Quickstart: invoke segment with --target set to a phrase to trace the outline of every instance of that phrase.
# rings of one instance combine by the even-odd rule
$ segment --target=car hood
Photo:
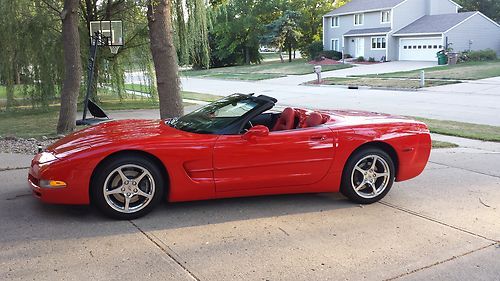
[[[56,155],[70,153],[79,151],[94,147],[102,146],[114,143],[129,142],[141,143],[145,140],[160,136],[173,137],[183,133],[183,132],[165,125],[163,120],[121,120],[119,121],[110,121],[86,128],[71,134],[59,140],[47,148],[47,150],[56,154]]]

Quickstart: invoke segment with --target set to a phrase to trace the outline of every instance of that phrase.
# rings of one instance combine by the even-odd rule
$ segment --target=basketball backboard
[[[102,46],[123,46],[123,25],[122,21],[90,21],[90,37],[98,36],[97,45]]]

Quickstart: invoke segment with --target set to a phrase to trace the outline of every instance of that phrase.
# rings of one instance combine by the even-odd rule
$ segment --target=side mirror
[[[269,128],[263,125],[256,125],[250,129],[244,134],[242,136],[243,139],[248,140],[252,139],[256,137],[265,137],[269,135]]]

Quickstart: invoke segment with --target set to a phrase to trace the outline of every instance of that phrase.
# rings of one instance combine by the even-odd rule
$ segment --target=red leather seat
[[[323,116],[319,113],[315,112],[311,112],[313,113],[310,113],[305,122],[305,124],[304,128],[309,127],[314,127],[323,124]]]
[[[285,108],[276,122],[272,130],[272,131],[276,131],[287,130],[293,129],[294,125],[295,113],[294,109],[290,108]]]

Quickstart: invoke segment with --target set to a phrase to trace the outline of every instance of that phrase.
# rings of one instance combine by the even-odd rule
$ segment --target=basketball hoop
[[[124,38],[123,25],[122,21],[115,21],[108,20],[104,21],[91,21],[90,24],[89,36],[90,40],[90,48],[87,83],[87,89],[84,101],[83,119],[77,122],[77,125],[90,124],[91,121],[86,119],[88,109],[95,116],[92,112],[92,102],[90,98],[92,90],[96,57],[98,48],[102,46],[106,46],[110,48],[110,52],[114,55],[118,53],[120,46],[123,46]]]
[[[110,44],[109,48],[111,52],[111,53],[116,55],[118,53],[120,46],[111,46]]]

